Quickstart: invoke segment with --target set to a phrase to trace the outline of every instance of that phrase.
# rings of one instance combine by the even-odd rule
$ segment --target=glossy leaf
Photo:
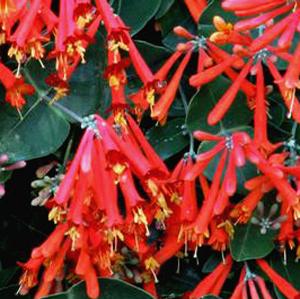
[[[196,26],[187,9],[183,2],[184,1],[175,1],[174,3],[165,15],[161,18],[158,21],[160,29],[161,29],[163,38],[162,43],[167,47],[174,50],[179,42],[183,42],[187,40],[180,38],[173,33],[173,28],[178,25],[185,27],[189,31],[196,34]]]
[[[209,113],[228,88],[232,85],[232,81],[222,76],[217,78],[217,79],[201,88],[193,97],[190,102],[186,120],[187,128],[192,132],[196,130],[200,130],[216,134],[230,130],[235,127],[248,125],[252,117],[252,112],[248,109],[245,96],[241,91],[237,96],[234,102],[222,120],[214,126],[210,126],[207,122],[207,117]]]
[[[54,152],[62,145],[69,133],[69,124],[62,115],[62,114],[53,107],[42,101],[38,96],[33,96],[28,102],[28,108],[26,112],[24,112],[23,119],[20,119],[19,115],[9,107],[6,107],[0,110],[0,153],[7,153],[11,163],[19,160],[28,160],[45,156]]]
[[[130,299],[134,298],[145,299],[153,299],[152,296],[141,289],[134,286],[130,284],[120,280],[105,278],[101,278],[103,279],[99,279],[101,294],[99,299]],[[43,298],[60,299],[88,299],[86,292],[85,286],[84,282],[80,282],[72,287],[66,292],[49,296]]]
[[[285,265],[283,260],[283,256],[278,253],[275,254],[271,256],[271,264],[272,268],[293,285],[296,289],[300,290],[300,270],[299,263],[295,259],[294,253],[290,254],[287,254],[287,262]],[[274,286],[275,292],[279,299],[285,298],[278,289]]]
[[[126,25],[131,28],[131,34],[133,35],[140,31],[147,23],[156,13],[160,7],[161,3],[161,0],[122,0],[121,3],[120,11],[119,13]]]
[[[187,146],[189,142],[189,138],[186,136],[184,128],[184,119],[180,118],[168,121],[163,127],[157,126],[154,127],[149,130],[146,135],[152,145],[157,153],[164,159],[166,159],[174,155],[183,149]]]
[[[274,239],[276,232],[269,229],[266,234],[261,234],[259,226],[249,223],[245,225],[239,225],[235,227],[235,232],[234,237],[230,244],[230,248],[233,259],[239,262],[255,259],[262,258],[268,255],[275,248]]]
[[[168,12],[168,11],[175,1],[176,0],[161,0],[161,4],[158,11],[157,11],[156,15],[156,19],[160,18]]]

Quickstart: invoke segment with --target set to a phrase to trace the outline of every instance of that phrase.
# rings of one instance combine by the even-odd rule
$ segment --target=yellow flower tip
[[[48,215],[48,219],[49,221],[53,221],[55,225],[56,224],[62,222],[64,220],[64,216],[65,216],[67,212],[65,211],[60,207],[53,207],[50,211]]]
[[[119,175],[119,176],[123,174],[126,169],[126,165],[118,163],[116,164],[112,167],[112,168],[115,174]]]
[[[226,32],[228,33],[233,30],[233,24],[229,23],[226,22],[222,17],[218,16],[214,16],[213,21],[213,23],[218,32]]]
[[[145,266],[146,270],[150,271],[152,274],[154,278],[155,283],[158,283],[159,282],[155,271],[157,271],[158,268],[159,270],[160,265],[155,259],[154,257],[151,257],[145,260]]]
[[[76,249],[76,245],[78,238],[79,240],[80,234],[76,228],[75,226],[71,227],[65,234],[67,236],[69,236],[72,242],[71,249],[71,251],[75,251]]]

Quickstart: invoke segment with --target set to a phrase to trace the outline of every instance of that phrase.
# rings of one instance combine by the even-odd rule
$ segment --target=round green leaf
[[[268,255],[275,248],[274,241],[275,236],[276,232],[269,229],[266,234],[261,234],[259,226],[249,223],[245,225],[239,225],[235,227],[235,232],[234,237],[230,244],[230,249],[232,256],[235,261],[240,262],[249,260],[262,258]]]
[[[147,23],[156,13],[160,7],[161,3],[161,0],[122,0],[119,14],[127,26],[131,27],[131,34],[133,35],[140,31]]]
[[[28,100],[27,109],[24,113],[22,119],[18,116],[20,115],[7,106],[0,110],[0,153],[7,153],[11,162],[22,160],[28,160],[45,156],[55,152],[62,144],[68,135],[70,126],[61,113],[51,106],[44,102],[36,95]]]

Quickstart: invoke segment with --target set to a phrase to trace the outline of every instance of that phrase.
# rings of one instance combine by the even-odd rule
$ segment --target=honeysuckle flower
[[[12,29],[18,20],[21,16],[23,12],[24,8],[26,4],[26,0],[15,1],[13,0],[2,0],[0,6],[0,45],[5,44],[8,40],[11,35]]]
[[[89,26],[93,28],[95,27],[97,28],[88,34],[82,28],[78,26],[82,24],[77,25],[76,20],[74,17],[76,6],[75,0],[68,1],[62,0],[60,3],[59,15],[58,20],[57,31],[55,35],[55,46],[54,50],[49,53],[48,58],[56,58],[56,69],[60,78],[67,81],[68,76],[67,72],[70,66],[78,64],[78,59],[83,63],[85,63],[85,54],[87,46],[94,40],[90,37],[96,33],[100,20],[95,19],[94,26],[92,22]],[[93,13],[92,18],[96,17]]]
[[[0,62],[0,80],[6,90],[5,99],[5,101],[9,103],[10,105],[18,110],[21,110],[26,103],[26,101],[24,97],[24,95],[33,95],[35,91],[32,85],[25,83],[24,79],[21,77],[16,77],[10,69],[6,67],[3,63]]]
[[[85,28],[92,22],[94,18],[96,13],[96,9],[92,4],[90,0],[75,0],[74,18],[77,25],[80,29],[84,29]]]
[[[209,294],[212,295],[218,296],[219,295],[224,284],[231,270],[233,263],[232,259],[230,255],[227,255],[224,262],[220,263],[214,270],[214,271],[204,278],[188,296],[187,298],[190,299],[197,299]]]
[[[162,95],[158,100],[153,107],[151,114],[151,117],[155,119],[162,124],[164,124],[165,123],[168,111],[170,109],[171,105],[175,99],[176,94],[184,71],[191,57],[192,52],[190,49],[185,55],[177,70],[175,72],[172,78],[165,89],[163,94]]]
[[[58,72],[51,74],[47,77],[45,81],[49,86],[53,87],[54,91],[56,92],[54,98],[53,96],[53,101],[59,100],[61,98],[67,95],[69,92],[70,87],[67,81],[69,80],[79,64],[81,60],[81,54],[76,52],[70,64],[64,65],[65,74],[58,70]],[[82,40],[82,46],[85,50],[89,45],[90,41],[92,41],[100,25],[101,17],[97,15],[89,26],[86,32],[86,36],[88,37],[88,40]]]
[[[235,44],[250,45],[252,41],[252,39],[248,36],[243,35],[233,30],[233,25],[230,23],[226,23],[226,22],[223,18],[219,16],[214,16],[213,21],[214,25],[218,32],[214,32],[210,37],[210,41],[215,43],[218,44]]]
[[[198,22],[200,17],[202,13],[206,7],[207,5],[207,1],[205,0],[186,0],[184,1],[192,17],[197,24]]]
[[[281,0],[275,1],[255,1],[251,3],[247,3],[243,1],[227,0],[222,2],[222,7],[226,10],[233,11],[238,17],[246,17],[246,19],[240,21],[235,24],[234,29],[239,32],[254,29],[260,26],[268,26],[268,28],[257,38],[253,42],[251,46],[251,50],[256,51],[263,49],[265,46],[269,45],[278,38],[277,44],[281,48],[286,48],[290,47],[293,38],[299,24],[299,10],[297,1],[291,2],[292,3]],[[284,16],[276,23],[272,24],[272,21],[279,17]]]
[[[16,30],[14,32],[9,38],[9,40],[12,44],[8,52],[9,57],[15,57],[20,69],[20,64],[25,61],[28,56],[36,59],[40,61],[43,67],[41,60],[44,56],[45,52],[43,45],[47,40],[48,42],[47,32],[43,32],[45,25],[50,32],[57,23],[57,19],[50,9],[50,3],[45,2],[40,0],[33,0],[30,4],[30,10],[25,5],[26,12],[21,18]]]
[[[257,259],[256,262],[262,270],[276,286],[288,299],[294,299],[299,298],[300,293],[286,280],[270,267],[268,263],[263,259]]]

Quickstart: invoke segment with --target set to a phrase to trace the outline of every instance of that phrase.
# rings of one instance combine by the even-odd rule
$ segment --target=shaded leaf
[[[285,265],[283,260],[283,256],[278,253],[272,255],[270,263],[272,267],[277,272],[284,278],[293,285],[296,289],[300,290],[300,269],[299,264],[295,259],[294,253],[290,254],[287,255],[287,264]],[[285,297],[274,285],[275,292],[279,299],[285,298]]]
[[[201,88],[193,97],[190,102],[186,119],[187,128],[192,132],[196,130],[200,130],[216,134],[230,130],[235,127],[248,125],[252,117],[252,112],[248,109],[246,101],[246,96],[241,92],[238,93],[233,104],[224,117],[219,123],[214,126],[210,126],[207,122],[208,115],[215,105],[226,91],[231,85],[232,81],[222,76],[220,76],[212,82]]]
[[[121,0],[121,7],[119,13],[125,24],[131,28],[131,34],[133,35],[140,31],[147,23],[156,13],[160,7],[161,0]]]
[[[173,120],[168,121],[164,126],[160,127],[161,126],[156,126],[152,128],[148,131],[146,135],[149,141],[152,145],[157,153],[159,154],[162,159],[166,159],[172,156],[177,153],[183,149],[187,146],[189,142],[189,138],[184,134],[184,118],[178,118]]]
[[[46,103],[42,102],[40,98],[35,95],[28,101],[27,110],[24,114],[22,120],[16,112],[12,111],[10,107],[4,107],[0,112],[0,152],[9,154],[10,162],[14,162],[20,160],[28,160],[45,156],[54,152],[62,145],[69,133],[69,124],[61,114],[61,113]]]
[[[18,286],[16,285],[13,285],[3,288],[0,289],[0,298],[3,299],[11,299],[15,298],[16,299],[21,297],[18,295],[16,295],[17,289],[18,291]],[[29,299],[33,298],[29,295],[26,295],[22,296],[22,299]]]
[[[230,249],[233,259],[239,262],[244,261],[255,259],[262,258],[268,255],[275,247],[274,243],[274,239],[276,232],[269,229],[266,234],[261,234],[259,226],[249,223],[245,225],[239,225],[235,227],[235,232],[234,237],[230,244]]]
[[[177,36],[173,32],[173,28],[176,26],[182,26],[192,33],[196,33],[197,28],[192,18],[186,8],[184,4],[180,1],[175,1],[174,3],[168,11],[163,17],[158,20],[162,33],[163,38],[162,43],[167,47],[174,50],[179,42],[185,42],[186,40]]]
[[[120,280],[104,278],[99,279],[101,294],[99,299],[130,299],[134,298],[145,299],[153,299],[152,296],[141,289],[134,286],[126,282]],[[85,282],[80,282],[72,287],[66,292],[49,296],[43,298],[60,299],[88,299],[86,293]]]
[[[0,289],[7,286],[10,282],[13,277],[16,273],[18,269],[17,267],[12,267],[5,269],[1,271],[0,272]]]
[[[176,1],[174,0],[161,0],[161,4],[158,11],[157,12],[155,17],[157,18],[155,19],[161,18],[164,14],[168,13],[167,12],[173,4]]]

